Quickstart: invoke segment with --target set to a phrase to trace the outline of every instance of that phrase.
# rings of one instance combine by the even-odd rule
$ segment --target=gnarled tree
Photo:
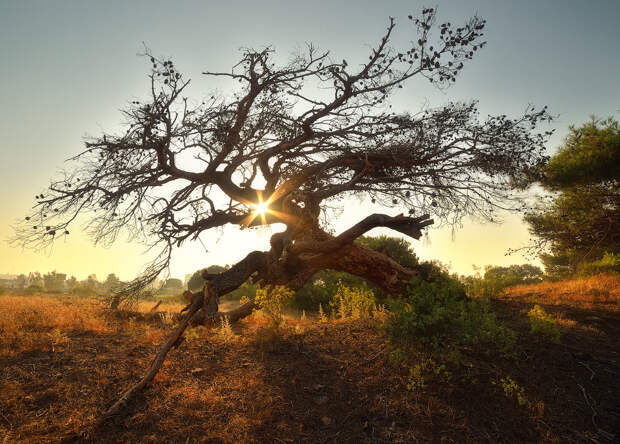
[[[184,96],[189,83],[172,62],[145,53],[152,66],[148,100],[132,102],[124,111],[126,131],[121,134],[105,134],[87,141],[85,150],[74,158],[75,166],[40,195],[34,210],[18,228],[17,237],[23,246],[41,248],[64,236],[80,214],[92,212],[88,230],[96,242],[113,242],[123,230],[162,249],[158,258],[125,291],[136,292],[168,266],[173,248],[195,239],[205,231],[229,224],[244,227],[281,223],[286,229],[272,236],[270,251],[251,251],[243,260],[210,280],[212,295],[224,295],[250,278],[262,284],[283,284],[298,290],[318,270],[329,268],[361,276],[394,295],[400,292],[412,276],[424,271],[403,267],[384,254],[353,244],[354,240],[374,227],[386,227],[417,239],[434,218],[441,224],[456,224],[467,214],[493,220],[495,209],[515,207],[511,191],[514,183],[521,182],[542,162],[547,133],[536,132],[537,123],[550,118],[546,111],[528,107],[521,117],[491,116],[480,120],[475,103],[454,103],[413,113],[391,111],[388,99],[412,78],[425,78],[438,89],[448,87],[485,42],[481,39],[486,20],[474,16],[461,26],[437,22],[435,9],[424,9],[419,18],[409,17],[417,34],[406,49],[391,46],[396,21],[390,18],[387,30],[362,63],[349,63],[309,45],[306,52],[295,55],[284,65],[276,65],[273,49],[245,50],[231,72],[204,72],[206,78],[227,78],[236,85],[230,96],[213,95],[198,104]],[[401,215],[372,214],[339,235],[330,234],[320,217],[327,204],[360,193]],[[196,321],[213,315],[214,304],[205,304],[201,293],[196,293],[189,311]],[[247,315],[252,303],[232,315]],[[212,308],[198,312],[204,305]]]

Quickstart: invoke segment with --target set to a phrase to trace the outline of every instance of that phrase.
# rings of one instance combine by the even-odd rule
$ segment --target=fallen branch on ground
[[[160,369],[164,361],[167,354],[170,350],[180,339],[191,319],[202,307],[204,302],[204,298],[196,298],[179,325],[168,338],[153,360],[149,369],[143,378],[136,384],[127,390],[97,421],[98,426],[112,417],[118,415],[122,409],[126,406],[131,399],[151,382]]]

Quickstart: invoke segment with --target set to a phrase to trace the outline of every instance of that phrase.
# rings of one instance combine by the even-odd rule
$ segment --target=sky
[[[82,279],[94,272],[101,279],[114,272],[122,279],[132,279],[150,259],[143,246],[121,240],[107,248],[94,245],[83,233],[74,233],[45,252],[22,251],[6,242],[12,235],[11,224],[24,216],[54,175],[65,165],[65,160],[83,149],[83,138],[117,130],[122,120],[119,110],[147,93],[149,62],[138,55],[147,46],[156,56],[171,57],[186,77],[192,78],[192,97],[199,98],[218,85],[209,83],[201,71],[228,71],[238,61],[240,48],[273,46],[283,58],[307,42],[330,51],[335,60],[362,61],[384,32],[390,16],[397,18],[394,46],[415,36],[406,15],[419,13],[423,7],[438,7],[438,21],[462,22],[474,13],[488,19],[485,34],[488,44],[468,64],[453,87],[440,92],[427,83],[412,83],[392,99],[395,108],[417,111],[425,104],[436,107],[453,100],[478,100],[481,114],[520,115],[528,105],[547,106],[556,119],[550,126],[557,130],[547,146],[550,154],[558,148],[570,124],[584,123],[591,115],[620,117],[620,58],[617,47],[620,42],[620,1],[608,0],[437,1],[432,3],[415,1],[248,1],[63,1],[0,0],[0,274],[58,270]],[[466,219],[462,227],[431,229],[422,241],[411,241],[418,256],[448,264],[455,273],[470,274],[474,265],[524,263],[523,256],[505,256],[506,250],[526,245],[529,236],[520,214],[505,215],[501,225]],[[211,264],[233,264],[254,249],[268,249],[269,230],[239,231],[231,227],[201,236],[205,244],[188,244],[175,253],[170,273],[177,278]],[[389,212],[365,200],[346,203],[343,214],[332,222],[338,233],[372,212]],[[398,234],[378,229],[368,234]]]

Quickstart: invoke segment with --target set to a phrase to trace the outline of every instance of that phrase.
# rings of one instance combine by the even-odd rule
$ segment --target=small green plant
[[[416,391],[422,389],[426,386],[426,378],[430,375],[435,375],[446,381],[450,379],[452,375],[447,369],[445,364],[439,364],[434,359],[428,358],[422,360],[409,368],[409,374],[407,384],[407,389],[411,391]]]
[[[199,334],[197,328],[193,327],[187,327],[184,334],[185,338],[185,339],[188,343],[196,340],[199,339]]]
[[[530,332],[533,334],[539,334],[547,338],[556,343],[559,343],[561,338],[561,332],[558,326],[557,321],[554,317],[547,313],[545,311],[540,305],[536,304],[529,312],[528,315],[530,322]]]
[[[524,388],[520,386],[513,380],[508,376],[500,380],[499,384],[502,388],[504,392],[506,397],[511,398],[515,398],[520,406],[528,405],[529,401],[524,393]],[[495,381],[493,384],[497,384]]]
[[[48,334],[52,345],[52,351],[55,352],[55,348],[60,345],[64,345],[69,344],[70,340],[66,333],[62,332],[59,328],[55,328]]]
[[[424,377],[424,369],[421,364],[417,364],[409,368],[409,373],[407,385],[407,390],[414,391],[422,389],[426,386],[426,381]]]
[[[217,335],[222,339],[227,341],[234,337],[234,333],[233,331],[228,317],[224,316],[220,321],[220,323],[217,329]]]
[[[328,319],[323,309],[322,304],[319,304],[319,321],[323,323],[325,323],[329,320]]]
[[[373,291],[367,288],[361,287],[350,288],[346,286],[339,280],[337,290],[330,302],[331,307],[333,312],[337,313],[340,318],[363,318],[370,317],[375,307],[375,297]]]
[[[271,318],[272,322],[276,325],[280,325],[283,321],[283,313],[284,309],[291,300],[294,294],[293,291],[284,286],[267,286],[256,291],[255,302],[260,309]]]

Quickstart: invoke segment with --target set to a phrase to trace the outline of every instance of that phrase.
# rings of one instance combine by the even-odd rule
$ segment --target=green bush
[[[449,277],[443,276],[429,282],[414,277],[408,288],[408,297],[406,301],[392,301],[391,308],[394,315],[389,318],[385,327],[389,337],[396,342],[409,346],[420,344],[431,347],[435,351],[447,350],[453,346],[464,345],[484,345],[486,351],[491,349],[507,352],[514,346],[515,333],[497,322],[494,315],[489,309],[488,305],[479,301],[462,299],[463,288],[461,283]]]
[[[374,292],[375,299],[382,299],[388,296],[380,289],[375,287],[362,278],[348,273],[331,270],[324,270],[315,274],[310,282],[296,292],[290,307],[300,310],[318,311],[320,305],[324,308],[334,304],[333,297],[337,292],[340,281],[344,286],[351,288],[360,288]],[[404,267],[413,267],[419,264],[418,259],[410,245],[405,239],[395,237],[382,236],[375,237],[363,236],[354,241],[357,245],[381,252],[387,255]]]
[[[589,276],[603,273],[612,274],[620,274],[620,254],[609,253],[605,253],[603,257],[599,260],[583,264],[581,270],[580,274],[585,276]]]
[[[293,291],[284,286],[267,286],[256,291],[256,295],[254,301],[261,310],[270,317],[275,325],[280,325],[283,321],[283,315],[284,309],[290,302],[294,293]]]
[[[530,322],[530,332],[533,334],[539,334],[547,338],[556,343],[559,343],[561,338],[561,332],[558,327],[556,319],[545,311],[542,307],[536,304],[530,311],[528,315]]]
[[[357,287],[370,288],[364,279],[344,272],[340,272],[332,270],[324,270],[317,273],[312,277],[311,281],[296,292],[291,302],[291,307],[298,310],[317,311],[320,305],[324,308],[330,306],[332,299],[338,290],[339,282],[348,287]]]
[[[470,276],[462,277],[461,280],[465,285],[468,296],[472,298],[487,300],[496,297],[506,288],[514,285],[535,283],[542,281],[543,273],[540,268],[529,264],[513,265],[507,267],[495,266],[486,266],[484,275],[482,278],[479,272],[474,276]]]
[[[347,287],[339,280],[337,290],[330,302],[330,306],[337,315],[342,318],[361,318],[370,317],[375,307],[375,297],[373,291],[364,287]]]
[[[450,380],[453,370],[461,366],[463,353],[482,353],[486,354],[499,353],[504,356],[508,356],[516,343],[516,333],[498,322],[486,303],[475,300],[468,300],[463,297],[464,289],[463,284],[443,271],[435,270],[428,282],[419,278],[412,279],[408,288],[405,300],[390,300],[391,315],[382,326],[394,347],[392,354],[392,362],[406,367],[409,371],[407,387],[412,390],[422,388],[426,377],[439,377]]]

